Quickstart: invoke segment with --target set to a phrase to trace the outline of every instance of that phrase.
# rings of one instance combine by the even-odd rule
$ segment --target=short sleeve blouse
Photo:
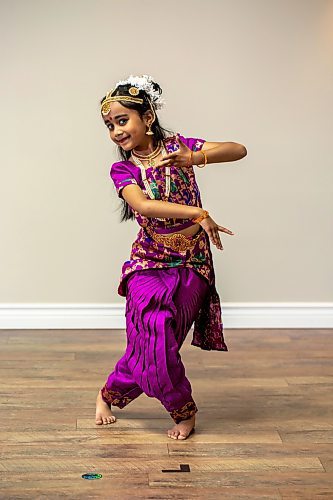
[[[122,189],[127,185],[132,184],[138,184],[138,183],[133,173],[133,171],[128,164],[130,162],[115,162],[111,168],[110,175],[112,179],[115,186],[118,197],[123,199],[122,193]]]

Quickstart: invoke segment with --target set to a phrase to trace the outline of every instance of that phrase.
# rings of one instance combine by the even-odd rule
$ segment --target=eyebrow
[[[123,114],[115,116],[115,119],[125,116],[127,117],[130,115],[126,114]],[[110,121],[110,119],[105,120],[108,121]]]

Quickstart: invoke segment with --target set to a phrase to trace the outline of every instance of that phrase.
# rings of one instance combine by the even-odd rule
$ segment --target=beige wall
[[[121,265],[129,256],[131,244],[138,230],[135,222],[120,223],[117,208],[120,204],[109,176],[110,165],[119,158],[99,115],[99,100],[114,83],[130,74],[151,74],[163,89],[167,107],[159,113],[161,122],[186,136],[202,137],[209,141],[233,141],[245,144],[249,155],[238,162],[214,164],[196,172],[203,202],[217,223],[232,229],[236,236],[222,235],[224,252],[212,247],[218,287],[222,301],[270,302],[275,301],[332,301],[332,224],[333,36],[333,1],[323,0],[201,0],[163,1],[43,0],[1,0],[1,97],[0,274],[0,303],[97,303],[124,302],[117,294]]]

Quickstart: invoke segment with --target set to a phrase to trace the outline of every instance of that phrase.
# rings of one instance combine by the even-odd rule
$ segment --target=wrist
[[[199,212],[200,211],[198,216],[191,219],[194,223],[198,223],[200,224],[202,220],[210,216],[208,211],[201,208],[199,208]]]
[[[205,167],[208,162],[207,153],[201,150],[200,150],[195,152],[194,151],[192,158],[192,164],[199,166],[201,167],[199,168]]]

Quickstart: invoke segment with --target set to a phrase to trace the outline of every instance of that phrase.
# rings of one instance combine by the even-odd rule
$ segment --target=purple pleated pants
[[[127,280],[126,313],[126,323],[127,345],[125,354],[119,359],[101,391],[103,399],[111,408],[111,404],[122,408],[144,392],[147,396],[157,398],[170,414],[176,423],[191,418],[198,410],[193,398],[191,385],[185,374],[185,370],[179,351],[199,311],[210,286],[205,278],[191,268],[183,267],[174,267],[169,269],[151,269],[133,272]]]

